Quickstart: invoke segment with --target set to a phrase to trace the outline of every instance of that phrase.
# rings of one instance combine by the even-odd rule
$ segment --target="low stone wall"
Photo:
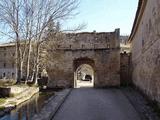
[[[13,86],[10,88],[12,92],[11,92],[13,95],[13,97],[7,98],[6,99],[5,103],[0,105],[0,107],[8,108],[9,107],[13,107],[13,108],[21,103],[22,103],[28,100],[35,94],[39,92],[39,88],[37,87],[22,86]]]
[[[17,86],[16,85],[14,86],[0,87],[0,96],[3,97],[12,97],[24,92],[24,91],[28,90],[29,87],[25,85],[19,86],[21,85]]]
[[[11,94],[17,94],[21,93],[29,88],[27,87],[29,86],[12,86],[11,89]]]
[[[1,87],[0,88],[0,97],[9,97],[11,92],[11,88]]]

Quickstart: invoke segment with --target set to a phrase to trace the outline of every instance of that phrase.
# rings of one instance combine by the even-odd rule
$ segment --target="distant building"
[[[15,79],[16,77],[16,71],[15,56],[15,43],[8,43],[4,44],[0,44],[0,79]]]
[[[129,36],[122,36],[121,34],[120,39],[120,43],[125,45],[128,44],[128,40]]]
[[[130,53],[130,43],[129,45],[128,40],[129,36],[120,36],[120,43],[121,51],[120,52],[122,53],[127,52],[125,53]]]

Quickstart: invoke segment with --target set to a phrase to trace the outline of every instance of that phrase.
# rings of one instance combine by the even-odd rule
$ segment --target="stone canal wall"
[[[35,94],[39,92],[39,88],[37,87],[30,87],[25,85],[23,86],[11,86],[10,89],[12,89],[12,93],[11,91],[12,96],[8,98],[6,98],[4,103],[2,104],[0,104],[0,107],[7,108],[13,108],[18,105],[28,100]]]

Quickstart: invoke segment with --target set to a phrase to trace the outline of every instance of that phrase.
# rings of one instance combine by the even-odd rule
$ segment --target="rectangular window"
[[[84,48],[84,44],[80,45],[83,47],[81,48]]]
[[[7,74],[3,73],[3,77],[6,77],[6,75]]]
[[[15,74],[13,73],[12,73],[12,77],[13,79]]]
[[[142,48],[144,45],[144,39],[142,39]]]
[[[4,68],[6,68],[6,63],[3,64]]]
[[[60,48],[60,45],[56,46],[59,48]]]

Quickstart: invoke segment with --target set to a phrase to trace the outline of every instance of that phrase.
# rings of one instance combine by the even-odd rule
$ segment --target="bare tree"
[[[66,19],[71,16],[76,15],[74,14],[73,13],[75,9],[76,9],[78,5],[77,0],[62,0],[50,1],[46,1],[44,2],[43,0],[40,2],[35,4],[37,5],[33,8],[37,8],[38,9],[37,12],[39,14],[36,14],[35,19],[36,17],[35,26],[36,29],[34,38],[35,50],[36,55],[35,53],[34,65],[32,78],[34,78],[33,80],[36,84],[38,74],[39,72],[39,66],[40,48],[46,40],[45,37],[46,34],[45,33],[46,30],[50,24],[51,21],[58,21],[64,19]]]
[[[1,1],[0,2],[0,12],[1,10],[0,14],[1,18],[0,16],[0,21],[6,25],[6,29],[8,29],[8,31],[10,34],[8,35],[8,33],[4,33],[7,35],[10,36],[15,39],[16,43],[16,52],[17,58],[16,56],[17,66],[17,77],[18,75],[17,80],[17,82],[19,82],[21,78],[22,62],[21,63],[22,59],[21,56],[22,52],[20,48],[20,36],[21,38],[20,31],[20,7],[19,5],[21,4],[19,0],[15,1],[11,1],[3,0]]]
[[[37,78],[38,74],[39,66],[40,48],[43,44],[46,39],[44,39],[45,35],[45,32],[51,20],[54,21],[64,20],[76,15],[75,11],[80,1],[76,0],[1,0],[0,3],[0,22],[5,25],[5,29],[1,29],[1,33],[15,40],[16,46],[16,50],[17,78],[17,82],[21,82],[20,81],[22,77],[23,66],[25,58],[26,58],[26,77],[28,80],[29,73],[32,73],[33,79],[35,83],[37,82]],[[34,44],[35,49],[34,50],[35,54],[34,59],[34,63],[33,72],[29,72],[30,68],[31,44]]]

